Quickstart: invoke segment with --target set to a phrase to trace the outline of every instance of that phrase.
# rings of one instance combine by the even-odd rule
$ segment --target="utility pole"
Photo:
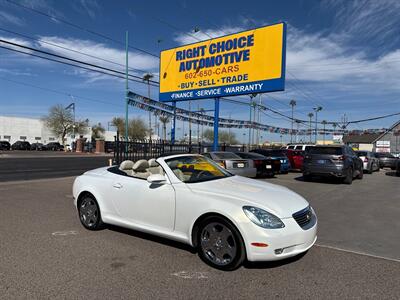
[[[252,118],[253,100],[253,98],[257,95],[255,94],[251,94],[250,97],[250,114],[249,119],[250,123],[249,130],[249,137],[248,150],[250,150],[250,147],[252,143],[252,129],[253,125]]]
[[[128,150],[128,107],[129,90],[128,81],[128,58],[129,54],[128,37],[129,39],[128,31],[126,31],[126,67],[125,72],[126,78],[126,97],[125,120],[125,140],[126,144],[125,151],[127,154]]]
[[[293,133],[294,117],[294,106],[296,106],[296,104],[297,104],[295,100],[291,100],[289,104],[290,104],[291,108],[292,115],[291,118],[291,137],[290,142],[293,143]]]
[[[309,136],[310,134],[309,139],[310,144],[312,142],[311,138],[312,140],[312,127],[311,122],[313,115],[314,117],[313,113],[309,113],[308,115],[309,119]]]
[[[322,107],[320,106],[316,107],[313,108],[313,109],[315,112],[315,144],[317,144],[317,139],[318,129],[318,125],[317,120],[318,112],[322,110]]]

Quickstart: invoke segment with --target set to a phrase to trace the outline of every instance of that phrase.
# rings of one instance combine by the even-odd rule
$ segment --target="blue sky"
[[[156,54],[161,50],[179,45],[281,21],[288,23],[286,91],[262,95],[263,104],[290,116],[291,109],[288,104],[291,99],[296,99],[295,117],[304,120],[317,104],[324,108],[319,114],[319,120],[339,121],[345,112],[350,121],[400,111],[400,2],[395,0],[365,1],[153,1],[117,1],[83,0],[60,1],[50,0],[11,0],[120,41],[124,41],[125,31],[129,31],[131,45]],[[0,48],[0,115],[40,117],[44,115],[50,106],[60,103],[66,105],[75,101],[77,116],[83,119],[88,118],[92,124],[100,122],[105,126],[115,116],[122,116],[124,112],[124,81],[118,79],[14,53]],[[123,70],[123,67],[55,47],[47,43],[55,44],[124,64],[124,46],[31,12],[4,0],[0,0],[0,38],[89,62]],[[130,67],[158,74],[158,58],[133,50],[130,53]],[[221,116],[242,119],[248,119],[248,109],[243,106],[222,102]],[[350,128],[359,129],[388,127],[399,119],[392,118],[356,125]],[[262,116],[262,123],[290,128],[290,121],[270,113]],[[74,95],[74,100],[68,96],[14,83],[9,80],[47,88]],[[140,94],[146,94],[147,86],[139,83],[130,83],[130,88]],[[212,108],[212,99],[192,102],[192,107]],[[132,108],[129,114],[146,118],[147,114]],[[279,140],[278,136],[264,134],[264,140]],[[178,136],[189,126],[178,123]],[[5,31],[12,31],[36,38],[32,40]],[[158,97],[158,87],[151,88],[152,97]],[[143,72],[137,71],[135,75],[142,76]],[[178,105],[187,108],[187,102]],[[242,131],[237,131],[238,136],[242,138]],[[201,31],[194,33],[196,26]]]

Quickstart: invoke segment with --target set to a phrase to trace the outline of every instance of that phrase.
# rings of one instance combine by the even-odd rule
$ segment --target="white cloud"
[[[400,50],[396,50],[386,54],[374,60],[367,58],[366,54],[362,51],[355,51],[349,52],[347,46],[342,44],[340,39],[335,36],[322,36],[318,34],[308,34],[291,27],[288,34],[287,49],[287,68],[290,76],[290,72],[294,73],[299,80],[340,84],[343,90],[365,90],[367,84],[371,88],[375,87],[384,90],[400,91],[400,78],[392,75],[400,73]]]
[[[80,60],[93,64],[99,65],[124,72],[125,56],[125,51],[118,49],[109,47],[101,43],[94,42],[89,40],[73,39],[67,39],[58,37],[42,36],[39,41],[39,45],[43,48],[57,54],[66,56],[73,59]],[[129,65],[132,69],[136,69],[151,72],[158,72],[158,67],[159,63],[157,58],[147,55],[135,52],[129,52]],[[109,76],[96,74],[91,72],[80,70],[79,74],[87,76],[90,81],[100,80],[105,78],[109,79]],[[105,62],[94,57],[89,57],[83,54],[77,53],[79,52],[106,59],[110,62]],[[131,72],[131,74],[142,75],[143,72]],[[65,48],[71,49],[78,52],[71,52]],[[121,65],[112,64],[111,62],[116,62]],[[64,48],[54,46],[55,44]]]
[[[220,29],[208,29],[204,31],[199,31],[195,33],[193,32],[178,33],[174,40],[180,44],[181,45],[188,44],[209,39],[218,37],[237,32],[242,31],[245,29],[237,25],[237,27],[223,27]]]
[[[95,19],[98,14],[99,14],[101,10],[101,6],[99,4],[96,0],[80,0],[80,1],[76,3],[74,1],[74,7],[78,12],[82,12],[82,9],[91,19]]]
[[[15,25],[22,26],[25,24],[24,20],[18,17],[6,12],[2,11],[0,11],[0,24],[6,23],[10,23]]]

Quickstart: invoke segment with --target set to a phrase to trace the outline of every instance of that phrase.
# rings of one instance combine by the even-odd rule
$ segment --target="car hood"
[[[202,193],[210,197],[214,196],[220,198],[218,199],[224,198],[230,201],[238,201],[241,206],[247,205],[254,206],[268,211],[274,214],[280,218],[287,218],[292,217],[292,214],[305,208],[309,205],[305,199],[299,195],[285,187],[240,176],[234,176],[226,178],[190,184],[186,184],[193,193]]]

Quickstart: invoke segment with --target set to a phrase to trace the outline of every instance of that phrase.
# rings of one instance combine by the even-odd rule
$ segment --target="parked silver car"
[[[370,174],[375,171],[379,171],[380,170],[380,166],[379,159],[375,157],[375,155],[370,151],[356,151],[356,152],[358,156],[362,161],[363,163],[363,167],[364,173],[368,173]]]
[[[231,152],[209,152],[201,154],[202,155],[215,161],[222,166],[231,173],[247,177],[256,177],[257,173],[257,170],[252,160],[248,159],[244,159],[235,154]]]
[[[389,153],[376,152],[375,154],[374,152],[375,158],[376,156],[379,160],[380,164],[380,168],[390,168],[393,170],[397,169],[396,168],[397,162],[399,158],[397,158],[391,154]]]

